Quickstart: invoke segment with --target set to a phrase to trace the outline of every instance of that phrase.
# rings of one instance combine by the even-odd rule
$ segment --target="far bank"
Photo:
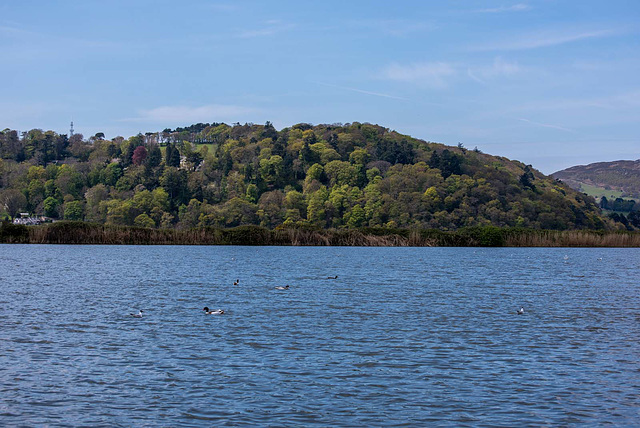
[[[376,228],[344,229],[280,228],[273,230],[257,226],[243,226],[227,229],[209,227],[178,230],[106,225],[81,222],[63,221],[35,226],[16,225],[5,222],[0,225],[0,243],[115,245],[244,245],[307,246],[409,246],[432,247],[436,246],[471,247],[640,247],[640,232],[575,230],[563,231],[489,227],[464,228],[454,231]]]

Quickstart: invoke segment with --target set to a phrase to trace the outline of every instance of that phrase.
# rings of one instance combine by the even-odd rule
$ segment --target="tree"
[[[326,225],[326,219],[325,202],[328,197],[328,193],[327,189],[323,187],[310,195],[308,204],[307,209],[307,220],[312,224],[323,227]]]
[[[176,168],[180,166],[180,153],[177,147],[173,144],[168,144],[166,148],[165,155],[165,164],[168,166],[176,167]]]
[[[64,219],[69,220],[82,220],[84,216],[84,207],[81,201],[71,201],[64,204]]]
[[[160,183],[168,195],[169,201],[172,207],[177,207],[188,202],[189,195],[188,186],[188,177],[186,171],[171,167],[167,167],[160,179]]]
[[[0,209],[4,208],[8,213],[12,217],[16,217],[18,213],[25,209],[27,205],[27,199],[23,193],[15,189],[6,189],[4,190],[0,190]]]
[[[261,177],[267,185],[275,185],[283,175],[283,158],[278,155],[274,155],[267,159],[260,159],[260,165],[259,170]]]
[[[134,219],[134,225],[140,227],[151,228],[155,228],[156,225],[154,220],[146,214],[144,213],[143,213],[139,215]]]
[[[146,157],[146,162],[148,166],[153,168],[159,166],[162,161],[162,153],[160,148],[157,144],[153,143],[149,145],[147,159]]]
[[[365,212],[363,208],[359,205],[355,205],[350,212],[345,213],[345,220],[347,221],[347,225],[351,228],[356,228],[361,227],[366,219],[365,216]]]
[[[59,205],[59,201],[55,198],[51,197],[47,197],[43,202],[44,214],[48,217],[57,218],[58,216],[58,212],[57,210]]]
[[[62,195],[70,195],[75,199],[81,199],[82,195],[82,191],[84,186],[83,177],[75,168],[75,167],[64,164],[59,169],[55,181],[55,185]]]
[[[134,149],[132,157],[132,161],[134,165],[138,166],[142,164],[147,157],[147,149],[143,146],[139,146]]]
[[[87,221],[102,222],[106,221],[106,211],[100,208],[104,206],[100,203],[108,199],[109,191],[107,187],[103,184],[97,184],[97,185],[87,190],[84,195],[86,202],[85,211],[86,209],[86,217]]]
[[[122,169],[118,163],[111,163],[105,167],[101,174],[101,181],[105,184],[111,186],[115,186],[117,182],[122,176],[123,172]]]
[[[519,180],[520,184],[525,188],[528,188],[532,190],[535,190],[535,185],[532,183],[535,178],[532,172],[531,173],[530,165],[526,165],[524,168],[524,171]]]
[[[252,183],[247,186],[246,195],[247,200],[252,203],[256,203],[258,199],[259,194],[257,186]]]

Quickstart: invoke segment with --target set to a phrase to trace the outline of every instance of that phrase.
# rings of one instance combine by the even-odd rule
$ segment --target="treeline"
[[[640,205],[635,200],[631,199],[624,199],[619,197],[612,200],[610,200],[604,196],[600,199],[600,208],[613,211],[624,212],[640,211]]]
[[[610,200],[603,196],[600,201],[600,207],[605,210],[614,211],[607,216],[617,223],[623,224],[628,230],[640,229],[640,205],[635,200],[629,199],[624,199],[619,197],[612,200]]]
[[[211,227],[188,229],[156,229],[62,221],[55,223],[29,227],[6,222],[0,223],[0,243],[144,245],[255,245],[306,246],[413,246],[420,247],[443,246],[478,247],[640,247],[640,232],[570,231],[556,231],[512,228],[482,227],[461,228],[455,231],[394,229],[382,228],[342,229],[278,228],[273,230],[257,226],[244,226],[228,229],[220,229]]]
[[[380,126],[360,123],[324,125],[299,124],[278,131],[268,121],[265,125],[245,124],[204,123],[157,133],[107,139],[101,132],[87,139],[78,133],[70,137],[36,129],[21,134],[9,129],[0,132],[0,218],[12,219],[23,211],[56,219],[79,220],[114,226],[134,226],[160,229],[229,228],[252,224],[266,228],[360,229],[364,228],[456,230],[462,228],[491,226],[562,230],[579,229],[615,229],[623,226],[603,217],[594,199],[577,192],[522,163],[468,149],[462,145],[451,147],[412,138]]]

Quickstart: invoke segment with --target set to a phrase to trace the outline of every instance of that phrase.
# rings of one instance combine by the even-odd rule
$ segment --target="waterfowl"
[[[238,279],[232,284],[234,285],[238,285],[239,283],[239,279]]]
[[[518,311],[517,309],[517,314],[520,315],[524,314],[524,309],[522,306]]]
[[[285,285],[287,286],[276,286],[275,289],[280,290],[285,290],[289,289],[289,285]]]
[[[140,309],[138,314],[130,313],[131,316],[137,318],[142,318],[143,316],[143,311],[141,310]]]
[[[338,277],[338,275],[334,275],[336,276],[330,276],[326,278],[328,279],[337,279]]]
[[[224,310],[220,309],[214,310],[209,310],[209,308],[208,307],[204,307],[203,310],[205,313],[206,314],[224,314]]]

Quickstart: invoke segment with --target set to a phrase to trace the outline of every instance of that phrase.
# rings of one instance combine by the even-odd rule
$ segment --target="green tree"
[[[122,177],[123,173],[122,169],[118,163],[111,163],[105,167],[101,174],[101,181],[105,184],[111,186],[115,186],[118,180]]]
[[[345,213],[345,220],[347,224],[350,228],[357,228],[362,227],[366,219],[364,209],[359,205],[355,205],[349,212]]]
[[[255,184],[252,183],[247,186],[246,195],[247,200],[252,203],[256,203],[259,195],[258,188]]]
[[[82,201],[71,201],[64,204],[64,219],[69,220],[83,220],[84,216],[84,207]]]
[[[151,228],[155,228],[156,225],[154,220],[146,214],[144,213],[143,213],[139,215],[134,219],[134,225],[140,227]]]
[[[106,221],[106,210],[104,210],[104,205],[100,203],[107,200],[109,196],[109,189],[103,184],[97,184],[97,185],[87,190],[84,196],[86,203],[85,208],[86,212],[85,217],[89,221],[102,223]]]
[[[328,197],[328,193],[327,189],[323,187],[310,195],[307,207],[307,219],[311,224],[316,225],[322,227],[326,227],[326,218],[325,203]]]
[[[58,212],[57,210],[59,205],[59,201],[55,198],[50,196],[46,198],[43,202],[44,214],[48,217],[57,218],[58,216]]]
[[[160,165],[162,161],[162,153],[160,147],[155,143],[149,145],[148,151],[148,155],[146,159],[146,162],[149,167],[154,168]]]

